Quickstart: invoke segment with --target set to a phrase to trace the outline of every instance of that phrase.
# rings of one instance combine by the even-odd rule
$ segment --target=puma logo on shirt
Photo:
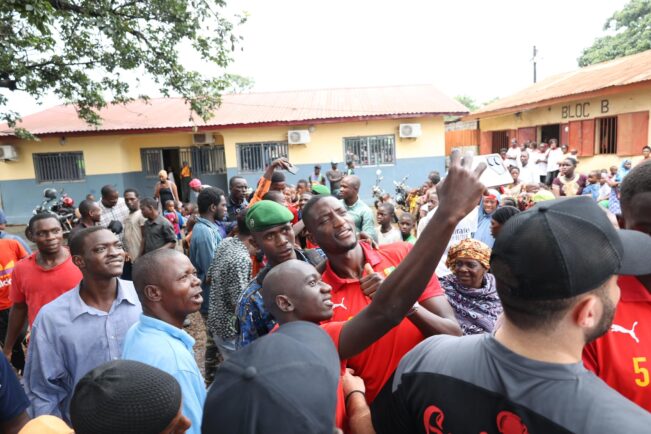
[[[614,332],[622,333],[630,335],[636,342],[636,343],[640,343],[640,341],[636,335],[635,332],[635,327],[636,327],[638,323],[636,320],[633,324],[631,329],[629,330],[621,326],[616,324],[612,324],[611,327],[611,331]]]

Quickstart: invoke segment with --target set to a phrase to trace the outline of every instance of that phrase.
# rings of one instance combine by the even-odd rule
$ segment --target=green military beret
[[[330,195],[331,193],[330,189],[327,187],[321,184],[316,184],[312,186],[312,192],[313,194],[326,195]]]
[[[261,200],[250,207],[246,214],[246,224],[250,231],[255,232],[260,232],[275,226],[282,225],[292,221],[294,216],[290,210],[284,206],[276,202],[269,200]]]

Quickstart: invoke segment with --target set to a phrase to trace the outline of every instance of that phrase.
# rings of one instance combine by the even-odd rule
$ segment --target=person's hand
[[[375,272],[370,264],[366,263],[364,267],[364,274],[360,281],[360,285],[361,289],[364,294],[372,299],[380,286],[384,280],[384,276],[377,272]]]
[[[372,237],[368,234],[364,232],[360,232],[358,235],[358,240],[360,241],[367,242],[373,249],[377,250],[379,246],[378,245]]]
[[[353,375],[355,374],[354,370],[347,368],[346,371],[342,377],[342,384],[345,397],[351,392],[357,390],[365,393],[365,385],[364,381],[361,377]]]
[[[284,157],[282,157],[272,161],[271,166],[278,169],[287,170],[290,166],[289,160]]]
[[[476,169],[471,170],[472,160],[472,155],[468,153],[462,160],[460,151],[455,149],[451,153],[449,170],[446,177],[437,187],[439,202],[438,212],[444,213],[460,220],[473,210],[478,204],[485,189],[479,178],[487,166],[483,162],[478,165]]]

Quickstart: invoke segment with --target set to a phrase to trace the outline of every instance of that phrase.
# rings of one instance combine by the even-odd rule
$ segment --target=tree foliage
[[[223,73],[240,41],[234,28],[245,21],[246,17],[225,18],[225,0],[1,0],[0,7],[0,87],[12,91],[21,90],[38,99],[49,92],[74,105],[79,116],[91,124],[101,124],[101,119],[97,111],[111,103],[130,102],[133,88],[137,89],[139,79],[135,83],[124,76],[151,77],[165,96],[175,93],[189,101],[191,110],[207,120],[220,103],[220,95],[239,77]],[[210,67],[203,73],[187,69],[179,58],[179,50],[191,46]],[[0,94],[0,118],[14,128],[20,115],[7,107],[7,97]]]
[[[471,112],[477,110],[479,107],[475,100],[471,97],[467,95],[458,95],[454,97],[454,99],[465,106]]]
[[[651,49],[651,0],[632,0],[620,11],[615,12],[606,22],[604,26],[604,31],[611,31],[615,33],[597,38],[591,47],[584,49],[578,60],[578,65],[582,67]]]

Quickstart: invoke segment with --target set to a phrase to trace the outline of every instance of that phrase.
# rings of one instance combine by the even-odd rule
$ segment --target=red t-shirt
[[[340,379],[338,383],[337,394],[336,416],[335,423],[338,428],[342,429],[342,431],[347,432],[345,399],[341,377],[345,374],[346,365],[345,361],[340,361]],[[329,323],[321,325],[321,328],[329,335],[338,351],[340,334],[345,322],[329,322]],[[275,333],[280,326],[276,324],[269,333]]]
[[[340,378],[338,385],[337,394],[336,419],[335,418],[336,426],[346,432],[348,431],[347,419],[345,403],[345,399],[342,382]],[[340,334],[345,322],[331,322],[320,325],[332,339],[336,349],[338,352]],[[345,373],[346,365],[346,361],[340,361],[340,376],[341,378]]]
[[[18,241],[11,239],[0,239],[0,310],[5,310],[11,307],[13,303],[10,299],[9,295],[12,284],[12,272],[19,261],[27,256],[27,252]]]
[[[15,303],[26,303],[28,307],[28,319],[30,327],[42,307],[62,294],[75,287],[79,284],[82,278],[82,273],[69,257],[62,263],[50,269],[43,269],[36,261],[37,252],[35,252],[15,267],[13,274],[13,283],[10,294],[10,299]]]
[[[583,358],[584,365],[591,370],[610,386],[632,401],[651,412],[651,294],[635,276],[620,276],[617,281],[621,291],[621,298],[616,311],[611,330],[603,336],[590,344],[584,349]]]
[[[404,355],[424,339],[421,331],[406,318],[401,323],[372,345],[361,353],[347,361],[346,365],[351,368],[365,381],[367,402],[371,403],[384,385],[389,379]],[[328,261],[322,277],[323,281],[332,286],[332,301],[334,305],[333,316],[329,322],[347,321],[371,303],[371,299],[364,294],[357,279],[342,279],[335,274]],[[370,264],[374,270],[388,276],[405,258],[413,245],[409,243],[401,242],[379,246],[379,250],[374,250],[365,243],[360,243],[364,252],[366,262]],[[434,274],[418,301],[422,302],[433,297],[443,295],[437,278]]]

